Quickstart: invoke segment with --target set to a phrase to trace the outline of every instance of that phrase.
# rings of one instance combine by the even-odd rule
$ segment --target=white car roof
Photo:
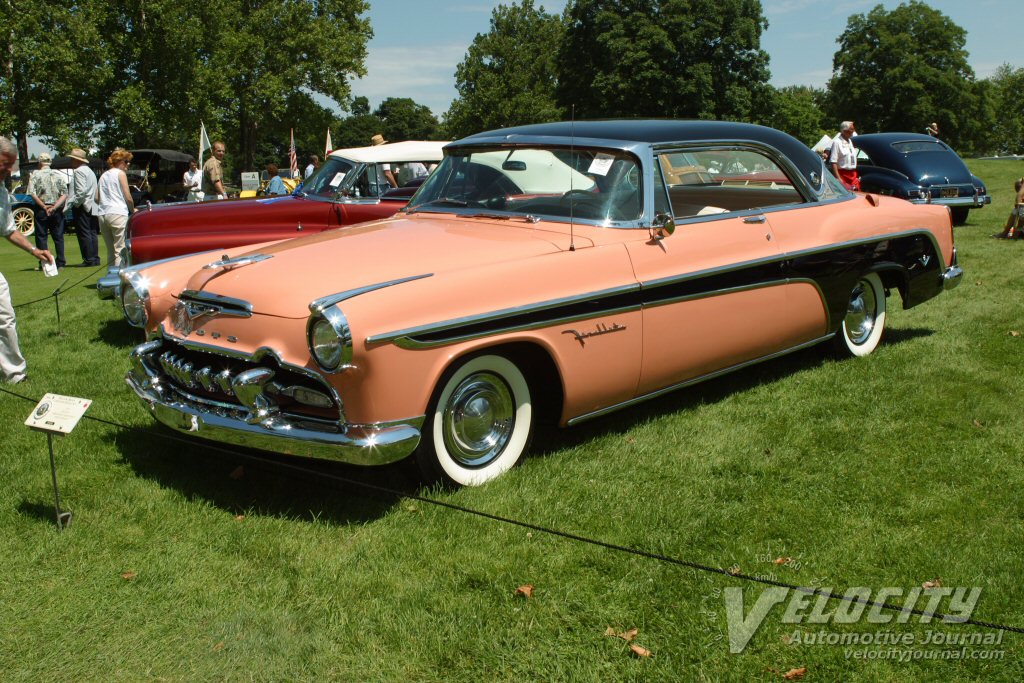
[[[406,141],[372,146],[334,150],[329,156],[334,157],[340,157],[361,163],[395,163],[417,161],[440,161],[443,157],[442,149],[449,141]]]

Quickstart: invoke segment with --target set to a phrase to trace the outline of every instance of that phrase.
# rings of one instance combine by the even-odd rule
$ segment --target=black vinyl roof
[[[463,138],[451,145],[515,143],[515,138],[558,138],[560,144],[572,139],[603,140],[613,147],[641,144],[684,143],[707,141],[749,141],[772,146],[787,156],[805,176],[821,171],[821,159],[808,146],[787,134],[772,128],[748,123],[703,120],[639,119],[617,119],[533,124],[483,132]]]

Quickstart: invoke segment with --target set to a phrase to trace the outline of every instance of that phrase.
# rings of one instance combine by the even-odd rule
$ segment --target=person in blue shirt
[[[272,163],[266,166],[266,170],[269,180],[265,190],[265,195],[282,195],[289,194],[282,180],[278,174],[278,167]]]

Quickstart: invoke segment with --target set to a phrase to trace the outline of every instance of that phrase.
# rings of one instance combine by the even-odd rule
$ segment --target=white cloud
[[[458,64],[465,56],[467,46],[460,44],[442,44],[438,45],[419,45],[412,47],[384,47],[371,50],[366,60],[367,76],[352,81],[352,90],[354,95],[367,97],[374,106],[387,97],[408,97],[431,108],[437,116],[446,111],[451,101],[457,95],[454,86],[454,73]]]

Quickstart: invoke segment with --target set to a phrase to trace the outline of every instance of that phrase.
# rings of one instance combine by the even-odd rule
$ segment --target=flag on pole
[[[198,164],[201,168],[203,164],[202,158],[204,151],[211,149],[212,146],[205,130],[205,125],[201,120],[201,128],[199,142]]]
[[[299,178],[298,166],[294,138],[294,129],[291,129],[291,137],[289,153],[289,159],[291,178]]]
[[[325,152],[324,157],[326,158],[330,153],[333,149],[333,143],[332,145],[331,134],[328,126],[326,137]]]

